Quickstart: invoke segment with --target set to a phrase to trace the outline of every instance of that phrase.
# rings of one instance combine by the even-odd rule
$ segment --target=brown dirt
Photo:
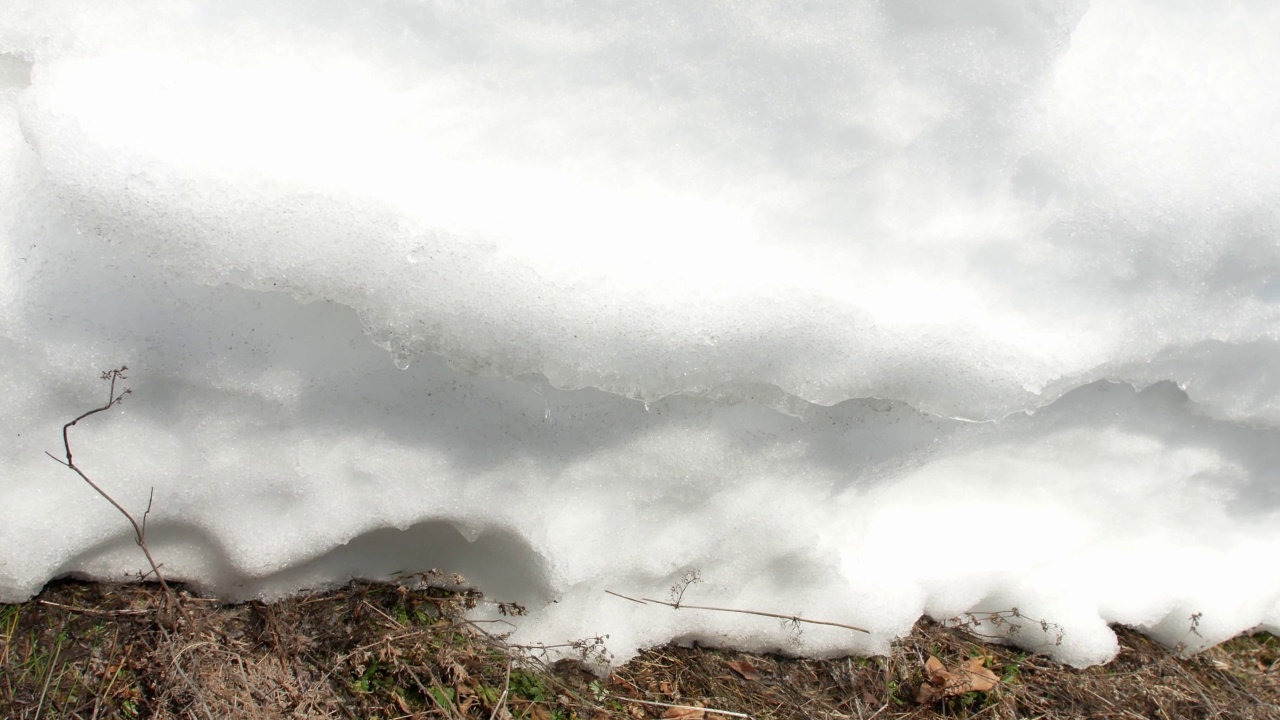
[[[175,613],[155,586],[93,584],[61,580],[27,603],[0,606],[0,717],[17,719],[208,718],[473,718],[478,719],[665,718],[689,720],[727,720],[731,718],[1163,718],[1280,719],[1280,640],[1266,633],[1240,638],[1186,659],[1126,628],[1116,628],[1123,649],[1108,665],[1079,670],[1005,646],[987,644],[959,629],[923,621],[886,656],[815,661],[673,646],[651,649],[600,679],[570,660],[547,667],[533,649],[512,647],[464,618],[462,612],[482,599],[475,594],[392,584],[354,584],[340,590],[272,603],[227,605],[182,594]],[[954,669],[976,658],[1000,680],[989,693],[937,686],[934,694],[955,695],[939,702],[916,703],[930,655]],[[587,659],[601,647],[590,639],[576,646]]]

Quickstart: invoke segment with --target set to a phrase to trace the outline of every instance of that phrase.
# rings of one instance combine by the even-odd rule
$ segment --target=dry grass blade
[[[504,708],[506,700],[508,696],[510,687],[510,679],[513,662],[513,659],[508,658],[506,672],[504,679],[502,692],[490,713],[489,720],[496,720],[500,710]]]
[[[626,702],[636,703],[649,706],[691,711],[696,711],[703,714],[714,714],[742,718],[751,718],[748,714],[706,707],[674,704],[660,702],[633,698],[621,697],[620,699]]]
[[[52,660],[46,670],[44,683],[41,692],[37,705],[35,715],[35,720],[39,720],[44,709],[50,682],[57,667],[57,662],[60,656],[62,647],[61,638],[56,645]]]

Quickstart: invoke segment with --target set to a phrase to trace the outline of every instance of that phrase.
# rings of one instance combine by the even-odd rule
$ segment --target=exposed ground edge
[[[1280,639],[1265,633],[1236,639],[1187,659],[1126,628],[1116,627],[1122,651],[1110,664],[1081,670],[978,639],[960,630],[922,621],[885,656],[817,661],[675,646],[650,649],[601,679],[573,660],[546,665],[535,649],[510,647],[499,635],[462,617],[468,606],[482,600],[474,594],[393,584],[356,583],[341,589],[277,602],[227,605],[182,594],[183,614],[166,614],[158,587],[58,581],[27,603],[0,606],[0,717],[17,719],[62,718],[361,718],[475,718],[482,719],[661,718],[695,720],[738,718],[1165,718],[1280,719]],[[992,690],[980,693],[934,685],[943,701],[916,702],[929,680],[926,664],[932,655],[948,668],[983,667],[999,679]],[[588,660],[602,648],[591,638],[577,648]]]

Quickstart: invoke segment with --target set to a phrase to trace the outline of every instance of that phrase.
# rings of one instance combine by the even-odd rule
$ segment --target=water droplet
[[[393,361],[396,367],[400,370],[406,370],[410,367],[411,357],[409,351],[402,347],[397,347],[392,353]]]

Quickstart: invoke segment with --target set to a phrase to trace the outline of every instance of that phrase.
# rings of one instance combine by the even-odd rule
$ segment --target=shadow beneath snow
[[[529,607],[539,607],[551,601],[553,596],[547,564],[541,554],[519,535],[506,528],[488,527],[480,530],[470,539],[453,523],[447,520],[428,520],[403,529],[385,528],[371,530],[317,557],[278,573],[249,581],[245,586],[254,596],[280,597],[304,588],[324,587],[354,579],[389,580],[408,577],[420,573],[457,573],[465,579],[465,585],[479,589],[490,601],[517,602]]]
[[[1079,451],[1094,455],[1111,452],[1137,463],[1144,457],[1166,456],[1176,452],[1199,451],[1215,459],[1208,468],[1195,472],[1187,480],[1196,486],[1216,488],[1226,510],[1239,519],[1259,519],[1280,507],[1280,430],[1207,417],[1176,383],[1164,380],[1139,389],[1126,383],[1099,381],[1072,390],[1035,413],[1014,415],[991,427],[976,442],[1014,456],[1037,443],[1064,446],[1076,441]]]
[[[452,521],[426,520],[403,529],[375,528],[309,559],[283,557],[287,569],[259,576],[238,568],[217,535],[188,523],[158,522],[148,525],[148,545],[168,580],[186,583],[198,592],[226,600],[278,599],[305,589],[325,589],[357,579],[392,580],[432,571],[463,576],[466,585],[478,589],[490,600],[540,607],[553,599],[548,565],[540,553],[515,532],[498,526],[475,529],[470,540]],[[147,562],[129,534],[121,533],[80,551],[59,566],[52,578],[72,577],[105,580],[138,580]],[[234,539],[243,544],[246,538]]]

